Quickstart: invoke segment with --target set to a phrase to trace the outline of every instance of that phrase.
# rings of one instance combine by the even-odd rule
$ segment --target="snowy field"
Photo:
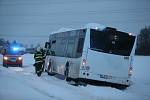
[[[33,55],[27,54],[25,55],[24,56],[24,64],[23,68],[15,67],[11,67],[7,68],[3,67],[1,63],[0,66],[0,100],[12,100],[10,99],[17,100],[68,100],[150,100],[150,80],[149,76],[150,66],[149,68],[150,62],[150,57],[138,56],[135,57],[134,66],[134,74],[132,78],[133,83],[134,84],[125,90],[119,90],[114,88],[108,87],[103,87],[97,86],[87,85],[87,87],[80,86],[78,87],[67,84],[66,81],[58,79],[59,78],[49,76],[45,73],[43,73],[41,77],[37,77],[34,72],[34,67],[32,66],[33,62],[34,64]],[[0,56],[0,63],[2,62],[2,56]]]

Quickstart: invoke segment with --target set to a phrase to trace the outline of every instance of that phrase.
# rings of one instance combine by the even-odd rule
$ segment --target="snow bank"
[[[134,79],[137,79],[145,81],[149,81],[150,79],[149,80],[150,76],[149,74],[150,72],[150,57],[148,56],[136,56],[134,60],[134,65],[133,63],[134,67],[133,65],[134,69],[133,70],[133,75]]]
[[[148,56],[136,56],[134,60],[134,65],[133,74],[132,78],[133,84],[132,86],[128,88],[127,92],[128,92],[138,97],[138,100],[150,100],[150,80],[149,76],[150,78],[149,72],[150,74],[150,57]]]
[[[46,96],[35,90],[34,87],[33,87],[29,85],[28,84],[25,80],[26,79],[22,76],[18,75],[18,73],[14,73],[13,71],[9,70],[6,68],[1,68],[0,77],[1,82],[0,83],[0,100],[31,100],[29,99],[36,100],[49,100],[49,97]]]

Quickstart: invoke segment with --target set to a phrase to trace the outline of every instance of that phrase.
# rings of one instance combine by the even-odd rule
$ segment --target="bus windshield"
[[[126,56],[130,56],[130,54],[132,50],[134,44],[135,38],[135,36],[130,35],[127,33],[114,30],[109,29],[105,29],[101,31],[99,30],[91,29],[90,32],[90,49],[95,51],[107,53],[113,54]]]

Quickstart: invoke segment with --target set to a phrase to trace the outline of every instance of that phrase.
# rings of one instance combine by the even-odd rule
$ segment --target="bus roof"
[[[86,24],[83,28],[72,29],[74,28],[60,28],[59,30],[51,32],[50,36],[52,34],[61,33],[59,32],[64,32],[71,31],[79,29],[90,29],[103,30],[107,28],[115,30],[120,32],[127,33],[130,35],[134,36],[138,36],[137,35],[133,33],[127,32],[122,31],[115,28],[109,27],[107,27],[101,24],[95,23],[90,23]]]

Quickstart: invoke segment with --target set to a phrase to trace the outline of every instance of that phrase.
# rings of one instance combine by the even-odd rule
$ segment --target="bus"
[[[135,50],[136,42],[136,35],[134,34],[120,31],[115,28],[102,26],[98,24],[90,25],[91,24],[87,25],[83,28],[79,29],[74,29],[66,31],[57,32],[50,34],[49,38],[49,42],[46,42],[46,46],[47,48],[51,53],[52,54],[46,56],[45,63],[45,68],[49,75],[59,74],[65,76],[66,80],[70,82],[70,81],[74,81],[77,85],[82,83],[101,84],[108,86],[117,87],[122,87],[120,86],[126,87],[130,86],[131,82],[131,78],[133,67],[133,62]]]

